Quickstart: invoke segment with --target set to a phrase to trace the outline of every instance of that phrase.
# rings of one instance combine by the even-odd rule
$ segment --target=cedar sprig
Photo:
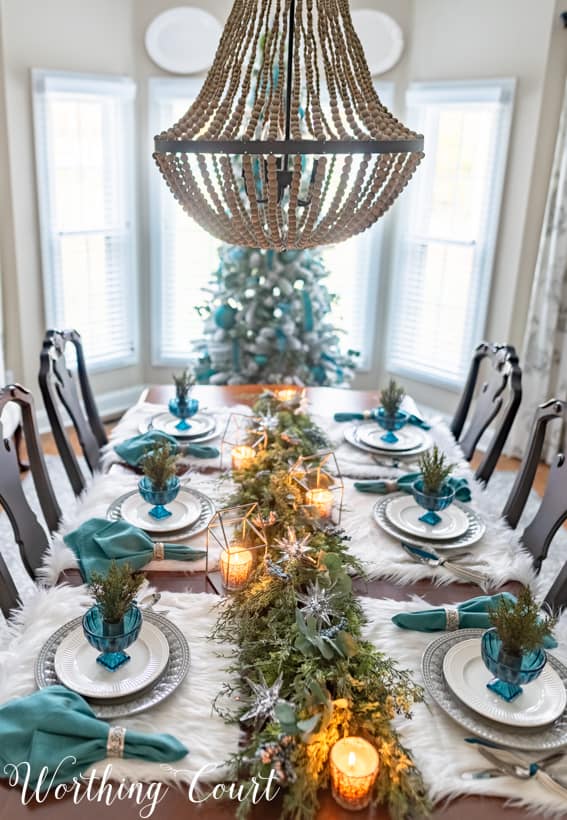
[[[144,580],[144,573],[134,572],[130,564],[119,564],[113,559],[105,576],[93,570],[89,586],[89,590],[95,599],[101,610],[104,620],[110,623],[118,623],[122,619],[134,600],[139,589]]]
[[[166,487],[168,480],[176,475],[176,468],[177,456],[173,451],[172,447],[168,441],[158,443],[141,458],[140,464],[143,474],[149,479],[156,490],[162,490]]]
[[[453,470],[455,465],[448,463],[446,455],[435,445],[432,450],[423,454],[419,460],[419,468],[422,478],[424,492],[428,494],[435,494],[439,492],[446,480]]]
[[[400,409],[403,400],[405,396],[405,391],[403,387],[397,384],[397,383],[394,379],[390,379],[388,386],[382,390],[380,395],[381,405],[386,416],[395,416]]]
[[[193,371],[189,368],[187,368],[180,374],[172,374],[176,390],[176,394],[178,398],[183,398],[187,396],[191,388],[195,383],[195,376]]]
[[[524,587],[519,593],[515,602],[505,597],[501,597],[496,606],[489,611],[490,624],[495,628],[506,652],[516,655],[535,650],[542,646],[545,638],[551,635],[557,619],[551,616],[544,617],[529,587]]]

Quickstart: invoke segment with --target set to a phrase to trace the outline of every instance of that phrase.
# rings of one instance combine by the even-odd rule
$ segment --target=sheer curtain
[[[512,455],[523,456],[534,412],[537,405],[551,398],[567,399],[567,89],[566,85],[553,166],[534,278],[521,360],[523,371],[523,402],[517,417],[510,444]],[[564,433],[561,424],[550,425],[543,457],[549,463],[561,445]]]

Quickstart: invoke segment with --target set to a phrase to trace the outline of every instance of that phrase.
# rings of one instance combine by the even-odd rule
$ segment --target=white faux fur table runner
[[[163,593],[157,609],[169,608],[168,617],[184,632],[190,645],[191,663],[187,678],[168,699],[143,714],[117,721],[120,725],[143,732],[162,732],[174,734],[189,750],[189,755],[169,767],[136,760],[105,760],[92,767],[102,773],[107,763],[112,763],[112,778],[137,781],[188,784],[204,766],[218,765],[218,769],[201,778],[204,782],[222,779],[226,771],[222,764],[238,749],[239,727],[225,724],[211,706],[227,677],[229,648],[210,640],[209,636],[219,614],[220,599],[213,595],[184,593]],[[516,804],[558,814],[565,814],[566,804],[535,781],[521,781],[505,777],[483,780],[462,780],[462,773],[486,767],[484,759],[462,740],[468,734],[426,699],[426,703],[417,705],[412,720],[399,719],[398,728],[426,782],[431,798],[435,801],[466,794],[494,795],[508,798]],[[34,662],[43,644],[58,627],[84,612],[91,602],[82,587],[61,587],[37,591],[18,614],[2,638],[0,654],[0,703],[34,692]],[[391,616],[402,610],[418,610],[428,605],[418,597],[410,602],[361,598],[368,621],[363,634],[381,651],[398,661],[401,668],[410,670],[415,681],[422,684],[420,667],[423,650],[436,635],[402,630],[391,623]],[[555,630],[560,643],[555,653],[566,663],[567,621],[566,615]],[[567,778],[567,768],[561,762],[550,771]]]
[[[455,576],[445,569],[434,569],[424,564],[412,561],[397,542],[378,527],[373,518],[372,508],[380,497],[357,492],[352,479],[345,477],[344,510],[341,523],[350,539],[349,549],[361,562],[368,576],[373,579],[386,579],[406,585],[429,577],[440,584],[455,582]],[[530,555],[519,546],[517,533],[504,524],[490,494],[474,481],[469,465],[465,463],[446,426],[440,423],[431,430],[434,438],[458,467],[458,474],[468,478],[473,496],[471,507],[481,513],[487,524],[487,531],[480,543],[471,549],[470,565],[486,574],[492,587],[496,587],[512,579],[529,584],[534,578]],[[65,513],[62,526],[45,558],[44,578],[53,584],[63,570],[77,566],[76,557],[63,541],[63,536],[91,517],[105,517],[109,505],[121,494],[136,487],[138,476],[114,466],[109,474],[95,477],[75,507]],[[344,426],[328,418],[314,417],[314,421],[326,431],[336,447],[341,469],[350,464],[358,464],[360,474],[374,478],[399,472],[386,470],[373,463],[371,456],[344,443]],[[113,460],[113,444],[139,433],[139,424],[165,408],[158,405],[144,403],[131,408],[114,430],[106,455],[107,465]],[[196,472],[191,477],[190,486],[210,496],[219,508],[234,488],[227,476],[219,481],[219,474],[207,475]],[[147,569],[166,571],[178,568],[190,573],[204,570],[205,559],[193,562],[163,561],[150,563]],[[209,460],[193,459],[194,468],[219,466],[219,459]],[[207,534],[203,533],[187,541],[194,548],[204,548]],[[219,413],[219,427],[223,428],[228,414],[226,409]],[[215,567],[219,556],[211,552],[209,559],[210,568]],[[238,406],[233,411],[249,413],[249,408]]]

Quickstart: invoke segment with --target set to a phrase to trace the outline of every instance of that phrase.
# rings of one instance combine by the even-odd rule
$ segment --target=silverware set
[[[425,564],[434,568],[443,567],[462,580],[483,586],[488,583],[488,577],[484,573],[457,562],[461,559],[470,556],[471,552],[465,552],[451,558],[451,560],[441,557],[433,548],[430,544],[425,544],[426,549],[416,547],[401,541],[401,546],[413,561]],[[482,561],[477,563],[487,563]]]
[[[567,800],[567,782],[563,781],[555,774],[550,774],[548,768],[565,757],[565,751],[552,752],[527,762],[525,754],[504,746],[474,738],[465,738],[466,742],[475,744],[481,756],[489,763],[491,767],[463,773],[461,777],[465,780],[476,780],[507,776],[520,780],[528,780],[534,778],[544,787]]]

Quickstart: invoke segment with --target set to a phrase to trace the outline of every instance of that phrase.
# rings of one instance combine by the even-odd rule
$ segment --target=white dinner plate
[[[183,74],[199,73],[208,69],[213,61],[222,31],[221,23],[205,9],[193,6],[181,6],[168,9],[155,17],[146,30],[145,41],[146,49],[151,59],[161,68],[172,73]]]
[[[487,684],[493,677],[481,658],[481,639],[473,638],[459,643],[448,650],[443,660],[443,673],[448,686],[457,698],[479,714],[498,723],[521,728],[540,727],[553,722],[563,713],[567,700],[566,690],[560,677],[548,662],[544,668],[540,676],[530,683],[522,686],[523,692],[513,701],[509,703],[487,688]]]
[[[216,421],[214,416],[199,412],[192,417],[186,420],[191,426],[189,430],[184,431],[178,430],[176,426],[181,420],[168,412],[164,412],[153,417],[149,423],[145,422],[141,423],[139,428],[141,432],[146,432],[149,430],[158,430],[179,439],[188,440],[201,439],[216,429]]]
[[[368,425],[361,426],[357,432],[358,441],[372,448],[387,451],[397,452],[414,450],[420,447],[424,441],[423,431],[417,426],[408,424],[399,430],[393,431],[398,440],[397,442],[384,442],[382,438],[388,432],[375,423],[374,426]]]
[[[346,424],[343,431],[345,440],[354,447],[365,452],[368,452],[376,456],[391,457],[401,460],[406,459],[414,459],[420,454],[429,450],[433,445],[433,441],[428,432],[416,427],[416,431],[421,437],[421,443],[415,448],[409,451],[401,450],[394,450],[385,448],[370,446],[361,441],[360,436],[366,428],[376,429],[376,422],[366,422],[350,424]]]
[[[100,652],[89,645],[84,635],[82,626],[78,627],[63,640],[56,651],[54,661],[56,675],[63,685],[85,697],[100,699],[120,698],[143,690],[157,679],[166,667],[169,657],[169,644],[164,634],[154,625],[144,619],[138,640],[125,650],[131,659],[114,671],[110,671],[96,661]]]
[[[486,532],[486,523],[466,504],[459,501],[454,501],[452,506],[459,507],[467,516],[469,524],[467,530],[459,537],[449,540],[435,540],[435,549],[441,551],[462,551],[478,544]],[[394,526],[386,515],[385,510],[392,500],[403,495],[399,493],[378,500],[373,509],[373,517],[380,528],[397,541],[426,549],[431,542],[425,539],[405,533]],[[407,498],[407,493],[402,494]]]
[[[402,496],[390,499],[385,508],[386,517],[396,528],[405,533],[429,540],[448,540],[457,538],[465,533],[469,527],[469,519],[462,509],[452,504],[444,510],[437,513],[442,520],[434,526],[419,519],[426,514],[426,510],[418,504],[412,495],[408,494],[404,497]]]
[[[172,513],[169,517],[162,519],[156,519],[148,513],[155,506],[147,503],[138,492],[132,493],[123,503],[121,509],[121,517],[127,522],[140,529],[154,533],[165,533],[187,527],[194,523],[199,517],[201,513],[201,506],[198,499],[189,493],[184,492],[182,487],[177,498],[164,506]]]

